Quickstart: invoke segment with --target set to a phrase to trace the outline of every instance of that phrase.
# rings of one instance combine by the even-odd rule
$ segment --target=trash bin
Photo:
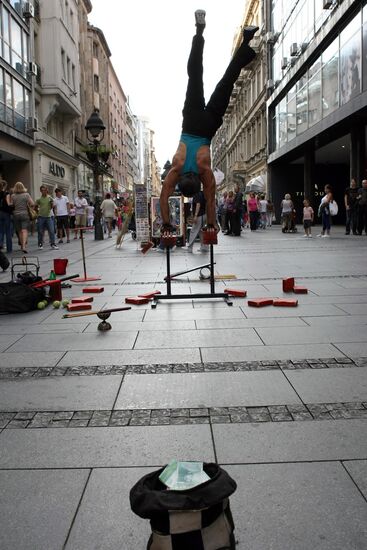
[[[68,259],[54,259],[54,271],[56,275],[62,275],[66,274],[66,268],[68,263]]]
[[[147,550],[180,550],[184,548],[188,550],[235,550],[234,525],[229,503],[229,497],[237,488],[236,482],[221,467],[214,463],[204,463],[203,468],[210,480],[195,487],[184,491],[170,490],[159,480],[159,475],[163,472],[164,468],[148,474],[139,480],[130,491],[130,502],[133,512],[142,518],[150,520],[152,532],[147,544]]]

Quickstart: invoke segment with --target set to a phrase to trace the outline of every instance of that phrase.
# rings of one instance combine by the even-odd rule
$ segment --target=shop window
[[[341,47],[340,54],[340,103],[345,104],[360,93],[361,89],[361,28],[360,30],[346,43]]]
[[[308,95],[307,84],[297,92],[296,99],[296,121],[297,125],[296,130],[297,135],[302,134],[308,127]]]
[[[309,80],[308,89],[308,122],[309,126],[311,126],[318,122],[321,118],[321,71],[319,71]]]
[[[336,110],[339,106],[339,53],[337,49],[335,54],[322,68],[322,116],[324,117]]]
[[[278,116],[279,132],[279,147],[281,147],[286,144],[287,140],[287,103],[286,98],[283,98],[279,104]]]

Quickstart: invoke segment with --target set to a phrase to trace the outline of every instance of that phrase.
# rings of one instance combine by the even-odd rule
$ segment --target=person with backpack
[[[13,206],[11,205],[9,192],[7,190],[7,182],[3,180],[4,181],[0,181],[0,249],[2,249],[4,245],[4,237],[6,242],[6,247],[7,253],[12,253],[12,218]]]

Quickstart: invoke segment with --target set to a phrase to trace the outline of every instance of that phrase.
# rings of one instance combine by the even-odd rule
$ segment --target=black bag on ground
[[[21,273],[17,273],[17,281],[18,283],[22,283],[26,285],[30,285],[37,282],[42,281],[42,277],[38,276],[31,271],[26,271]]]
[[[192,550],[235,550],[234,526],[228,498],[237,488],[236,482],[219,465],[212,463],[204,463],[203,469],[211,479],[203,484],[185,491],[167,490],[166,486],[158,479],[164,468],[149,474],[140,479],[130,491],[130,502],[133,512],[143,518],[150,519],[152,533],[148,541],[147,550],[164,550],[168,548],[173,550],[185,548]]]
[[[13,313],[25,313],[37,308],[37,304],[45,298],[45,294],[44,289],[39,289],[33,288],[21,283],[8,282],[10,283],[0,283],[0,314]]]
[[[4,271],[9,268],[10,263],[6,255],[1,251],[0,252],[0,268]]]

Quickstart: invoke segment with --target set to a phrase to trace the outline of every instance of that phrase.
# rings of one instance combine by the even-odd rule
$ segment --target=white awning
[[[257,177],[251,179],[246,185],[245,192],[248,193],[253,192],[260,193],[264,193],[266,190],[267,175],[265,174],[260,174],[262,175],[256,176]]]

